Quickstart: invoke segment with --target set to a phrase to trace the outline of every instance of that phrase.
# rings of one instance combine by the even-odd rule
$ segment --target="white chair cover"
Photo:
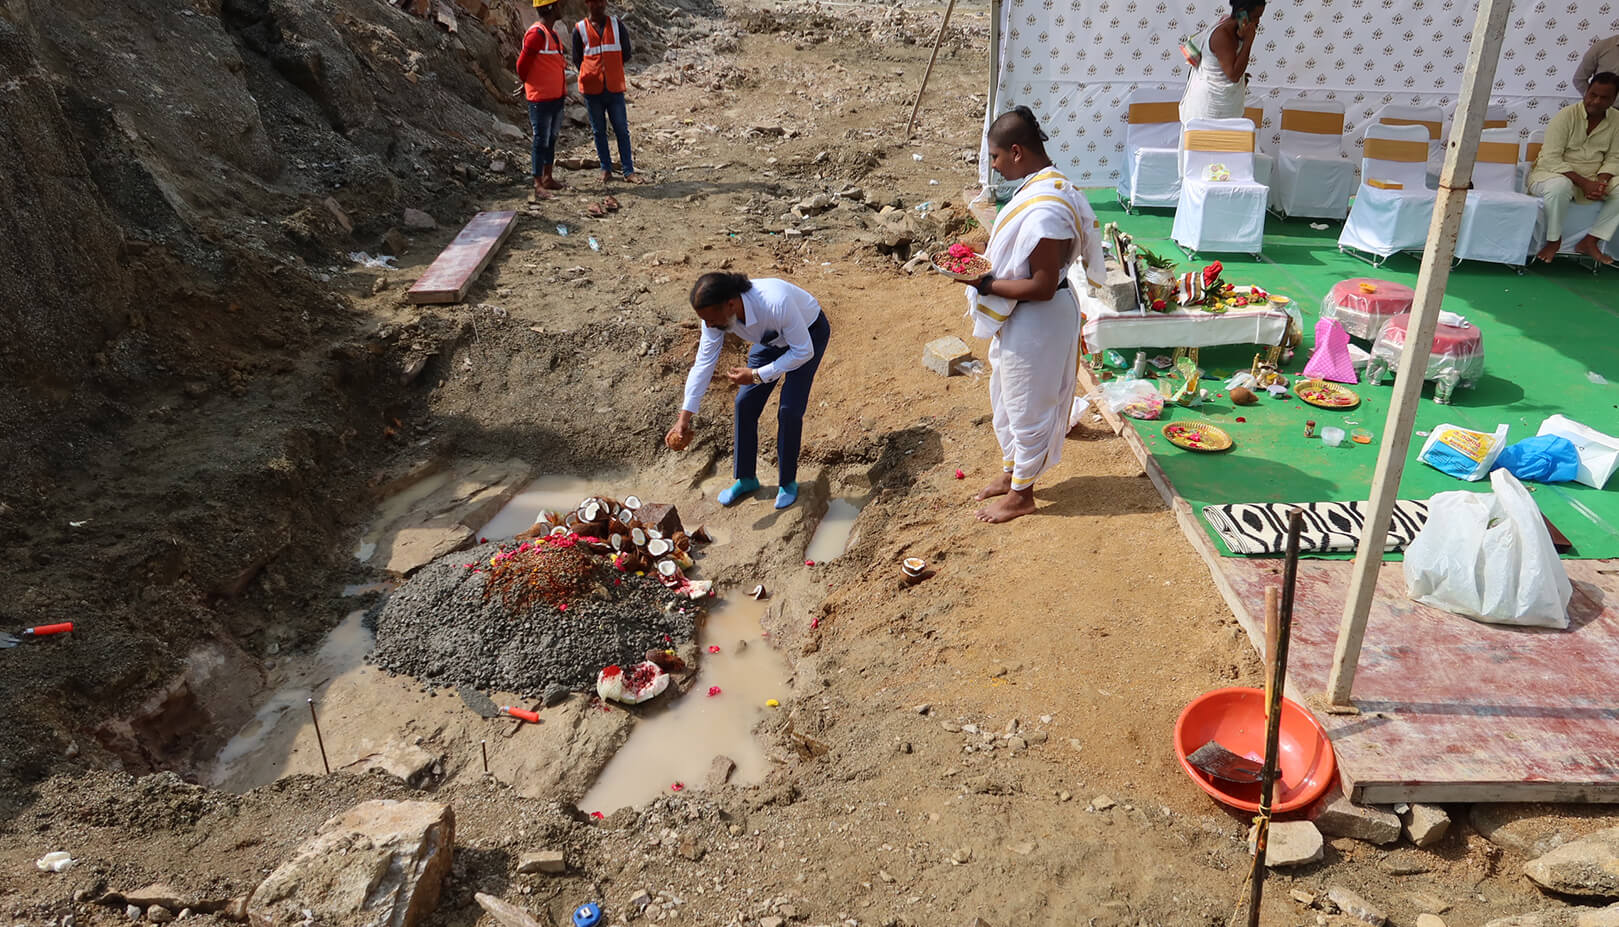
[[[1419,125],[1428,132],[1429,155],[1425,172],[1431,185],[1435,185],[1443,162],[1446,113],[1442,108],[1435,106],[1414,106],[1394,104],[1387,104],[1379,110],[1374,118],[1374,124],[1397,126]]]
[[[1402,250],[1421,250],[1424,246],[1437,194],[1426,186],[1426,148],[1429,132],[1424,126],[1372,124],[1365,132],[1365,156],[1362,161],[1362,179],[1339,240],[1340,249],[1350,248],[1375,255],[1380,259]]]
[[[1355,165],[1341,154],[1345,108],[1342,102],[1294,98],[1284,103],[1281,113],[1281,142],[1270,205],[1282,215],[1343,220],[1349,211],[1349,199],[1355,191]]]
[[[1251,99],[1245,102],[1244,117],[1253,123],[1256,133],[1256,139],[1254,157],[1254,181],[1268,187],[1272,184],[1275,160],[1271,154],[1263,151],[1264,127],[1264,102]]]
[[[1254,125],[1249,119],[1195,119],[1186,123],[1183,144],[1185,161],[1178,204],[1172,228],[1172,238],[1182,247],[1192,251],[1261,253],[1268,188],[1254,180]],[[1227,181],[1204,180],[1206,168],[1216,164],[1224,165],[1231,177]]]
[[[1141,207],[1173,207],[1177,204],[1180,185],[1180,169],[1178,159],[1180,90],[1139,88],[1126,98],[1125,160],[1117,190],[1120,200],[1130,209]]]
[[[1473,188],[1468,191],[1455,256],[1457,260],[1473,260],[1505,264],[1516,267],[1525,265],[1530,252],[1534,229],[1539,224],[1542,207],[1541,199],[1517,192],[1516,175],[1521,156],[1516,130],[1504,129],[1485,130],[1482,134],[1473,174]]]

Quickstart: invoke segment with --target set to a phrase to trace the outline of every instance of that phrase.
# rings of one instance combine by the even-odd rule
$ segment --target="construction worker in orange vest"
[[[578,87],[586,102],[604,182],[612,180],[612,164],[607,139],[607,122],[610,118],[620,155],[624,180],[639,184],[643,180],[635,174],[628,130],[625,97],[626,82],[624,66],[631,56],[630,40],[618,18],[607,16],[607,0],[586,0],[588,16],[577,23],[573,33],[573,59],[578,67]]]
[[[533,135],[531,160],[534,189],[532,200],[548,199],[553,196],[551,191],[563,189],[564,185],[553,177],[556,146],[560,131],[566,94],[565,65],[562,39],[557,31],[561,14],[561,0],[532,0],[540,18],[526,31],[515,69],[523,81]]]

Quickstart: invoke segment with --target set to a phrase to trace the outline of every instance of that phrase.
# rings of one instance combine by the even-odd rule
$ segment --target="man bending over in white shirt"
[[[792,505],[798,496],[797,469],[804,416],[815,373],[824,355],[829,335],[829,323],[814,296],[787,281],[771,278],[751,279],[739,273],[704,273],[691,290],[690,303],[703,323],[697,357],[687,379],[682,409],[665,439],[667,447],[679,451],[688,446],[693,434],[693,420],[714,373],[727,332],[753,345],[748,355],[748,368],[731,368],[725,377],[741,387],[735,399],[734,438],[734,484],[718,494],[719,503],[729,506],[760,489],[756,471],[759,419],[778,380],[783,383],[778,412],[778,451],[779,485],[775,506],[778,510]]]

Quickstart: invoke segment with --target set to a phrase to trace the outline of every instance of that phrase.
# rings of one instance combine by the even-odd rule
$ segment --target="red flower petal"
[[[708,697],[714,697],[720,695],[722,690],[720,686],[711,686],[708,691]]]
[[[1238,417],[1234,420],[1239,423],[1246,423],[1245,417]]]
[[[721,652],[721,648],[717,645],[710,645],[708,649],[708,653],[715,654]]]
[[[676,792],[681,791],[684,789],[683,783],[677,781],[671,785],[671,790]]]

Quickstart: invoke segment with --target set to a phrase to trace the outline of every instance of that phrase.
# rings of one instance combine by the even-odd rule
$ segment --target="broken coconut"
[[[765,599],[768,595],[764,585],[760,584],[754,587],[749,594],[756,601]]]
[[[642,504],[640,499],[634,495],[630,495],[623,500],[626,507],[631,510],[635,510],[640,508]]]
[[[610,665],[599,672],[596,686],[598,695],[605,700],[609,699],[626,704],[639,704],[655,697],[663,692],[669,684],[669,675],[654,663],[647,661],[636,665],[627,673],[618,665]]]
[[[710,543],[714,540],[711,535],[707,530],[705,526],[700,525],[689,534],[692,540],[699,543]]]

